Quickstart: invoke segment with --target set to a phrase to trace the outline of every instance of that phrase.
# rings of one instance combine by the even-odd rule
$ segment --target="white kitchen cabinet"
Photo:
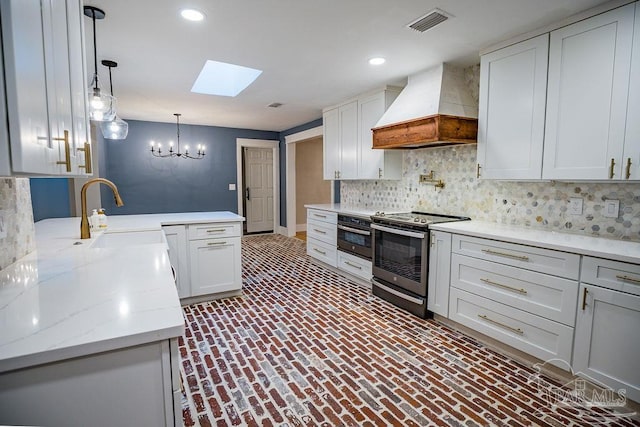
[[[428,310],[444,317],[448,316],[450,282],[452,237],[450,233],[431,230],[430,235],[429,262],[428,279],[427,306]]]
[[[307,211],[307,255],[334,267],[338,266],[337,253],[337,213],[316,209],[309,208]]]
[[[372,149],[373,137],[372,129],[399,94],[401,90],[395,89],[388,89],[358,100],[358,121],[359,129],[358,136],[359,140],[358,145],[358,179],[401,179],[402,173],[402,151],[394,150],[390,150]]]
[[[638,140],[625,142],[625,129],[627,121],[637,121],[637,117],[627,117],[627,103],[630,87],[630,73],[635,4],[630,4],[550,32],[547,104],[542,179],[608,180],[625,180],[623,172],[625,144],[640,144]]]
[[[358,134],[357,119],[358,110],[357,101],[353,101],[348,103],[324,112],[323,115],[323,123],[324,133],[323,137],[324,161],[324,180],[345,179],[353,179],[357,177],[357,154]]]
[[[99,426],[135,425],[140,426],[182,426],[181,397],[178,365],[177,338],[130,347],[9,372],[0,375],[0,425]]]
[[[544,134],[549,34],[542,35],[481,56],[477,157],[479,177],[487,179],[541,179]]]
[[[368,284],[371,284],[372,274],[372,264],[371,260],[364,259],[360,257],[338,250],[337,253],[337,268],[353,276],[363,280]]]
[[[340,168],[341,157],[340,144],[340,118],[338,108],[334,108],[323,113],[323,179],[328,180],[338,179],[338,172]]]
[[[622,160],[622,179],[636,180],[640,180],[640,73],[640,3],[636,3],[633,46],[631,69],[629,84],[629,95],[627,107],[627,114],[624,150]]]
[[[84,164],[89,165],[90,150],[87,113],[83,37],[82,4],[80,0],[16,0],[1,2],[3,20],[2,31],[9,139],[0,146],[3,154],[11,158],[10,170],[3,170],[2,174],[57,175],[80,176],[91,174]]]
[[[638,367],[638,355],[640,351],[640,296],[625,293],[583,283],[580,287],[580,305],[577,316],[574,347],[573,368],[578,375],[593,379],[617,391],[624,390],[627,397],[635,401],[640,401],[640,371]]]
[[[167,244],[169,248],[169,258],[174,271],[177,289],[179,298],[185,298],[191,296],[191,290],[189,274],[189,270],[186,227],[183,225],[174,225],[172,226],[163,226],[162,228],[166,238]]]

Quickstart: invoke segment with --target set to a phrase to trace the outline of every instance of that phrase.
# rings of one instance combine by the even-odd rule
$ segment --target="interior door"
[[[244,147],[245,169],[245,183],[246,221],[248,233],[269,231],[273,231],[274,214],[273,151],[271,148],[260,148]]]

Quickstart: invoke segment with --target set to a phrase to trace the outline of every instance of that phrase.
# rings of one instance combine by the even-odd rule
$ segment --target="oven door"
[[[372,253],[371,231],[338,224],[337,227],[337,238],[338,248],[342,250],[365,258],[370,261]]]
[[[372,268],[373,276],[388,282],[398,287],[415,294],[426,297],[427,293],[428,253],[428,231],[423,232],[406,230],[378,224],[372,224],[373,240],[373,262]]]

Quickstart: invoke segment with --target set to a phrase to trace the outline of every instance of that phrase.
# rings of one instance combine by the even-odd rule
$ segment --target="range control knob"
[[[423,219],[419,222],[424,223],[428,222],[427,221],[426,219]]]
[[[420,219],[416,217],[416,218],[413,219],[414,222],[419,222],[420,220]]]

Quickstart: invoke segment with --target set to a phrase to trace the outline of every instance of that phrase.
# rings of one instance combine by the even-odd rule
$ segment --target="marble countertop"
[[[310,204],[304,205],[305,208],[309,208],[322,210],[344,214],[349,214],[357,216],[363,216],[368,217],[373,215],[376,211],[369,210],[350,206],[338,203],[331,203],[327,204]]]
[[[636,242],[611,239],[575,234],[556,232],[473,220],[438,224],[434,224],[431,229],[484,238],[500,240],[532,246],[536,246],[584,255],[640,264],[640,243]]]
[[[91,248],[101,233],[96,233],[91,239],[79,240],[80,218],[45,219],[35,224],[37,250],[0,271],[0,373],[13,370],[180,336],[184,327],[183,315],[173,278],[165,243],[137,245],[114,248]],[[242,222],[244,218],[230,212],[204,212],[163,214],[108,216],[108,232],[160,230],[162,225],[225,222]]]

